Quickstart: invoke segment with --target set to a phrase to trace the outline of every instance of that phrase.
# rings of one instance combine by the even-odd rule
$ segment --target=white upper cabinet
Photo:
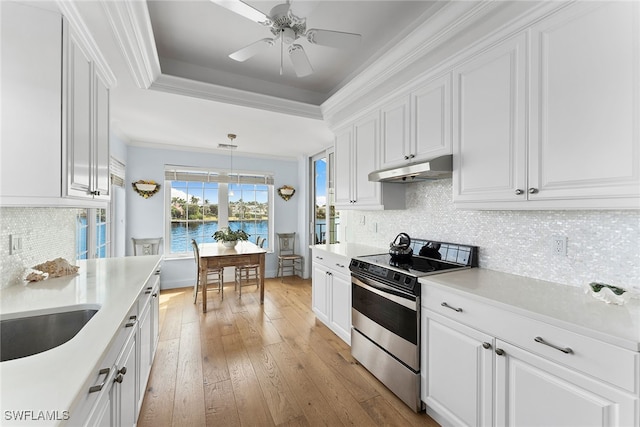
[[[399,184],[390,184],[368,181],[368,174],[378,168],[377,152],[379,145],[379,113],[376,111],[356,121],[351,125],[336,132],[335,146],[336,166],[335,188],[337,209],[366,209],[371,210],[404,208],[404,187],[398,187]]]
[[[558,10],[516,35],[480,53],[454,69],[454,201],[457,207],[492,209],[640,208],[640,42],[640,4],[633,2],[579,2]],[[528,45],[531,61],[527,63]]]
[[[104,63],[97,67],[94,53],[98,50],[89,36],[80,37],[61,13],[38,7],[38,3],[0,2],[2,23],[1,30],[2,74],[2,155],[0,159],[0,206],[103,206],[109,192],[109,87],[115,83],[115,79]],[[110,75],[108,80],[99,70]]]
[[[382,135],[380,147],[382,169],[427,160],[444,155],[451,154],[451,96],[450,73],[430,81],[384,105],[381,109],[382,127]]]
[[[413,159],[412,154],[410,127],[410,99],[409,95],[404,95],[381,107],[382,129],[382,135],[380,147],[381,159],[381,168],[387,168],[399,164],[406,163]]]
[[[51,11],[13,2],[0,2],[1,14],[0,38],[2,71],[0,75],[2,88],[0,178],[0,205],[22,204],[26,196],[39,204],[59,200],[61,195],[60,167],[61,163],[61,138],[60,134],[61,116],[60,99],[62,79],[61,49],[62,41],[62,19],[60,14]]]
[[[522,190],[526,185],[526,97],[526,35],[521,34],[477,55],[467,62],[454,69],[454,177],[453,181],[455,201],[494,201],[525,200],[526,196]]]
[[[575,5],[533,26],[531,31],[532,63],[531,119],[529,157],[529,187],[538,191],[529,196],[530,200],[598,198],[606,205],[616,206],[626,204],[622,197],[638,197],[640,192],[640,5],[636,2],[612,2],[605,4],[588,2]],[[631,206],[640,207],[640,200],[627,202]]]
[[[452,153],[451,130],[451,77],[448,72],[446,75],[430,81],[411,93],[411,148],[409,156],[413,155],[412,161],[427,160]]]
[[[63,88],[63,141],[64,175],[63,192],[64,196],[71,197],[108,200],[109,192],[109,91],[104,79],[99,73],[77,34],[69,25],[64,25],[64,40],[63,54],[64,73]]]

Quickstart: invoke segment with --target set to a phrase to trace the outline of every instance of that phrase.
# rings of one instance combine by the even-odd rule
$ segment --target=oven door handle
[[[401,297],[389,291],[398,292],[394,288],[381,284],[374,284],[376,285],[366,283],[356,277],[352,276],[352,284],[360,287],[368,291],[376,294],[391,301],[401,305],[413,311],[417,311],[417,297],[407,295],[407,297]]]

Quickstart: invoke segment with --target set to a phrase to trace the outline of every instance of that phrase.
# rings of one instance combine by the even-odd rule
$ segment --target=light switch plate
[[[22,236],[16,235],[17,234],[12,234],[8,237],[10,237],[10,255],[16,254],[22,251]]]

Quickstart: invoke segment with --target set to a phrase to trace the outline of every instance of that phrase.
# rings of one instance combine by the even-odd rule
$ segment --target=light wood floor
[[[258,304],[259,294],[255,287],[244,287],[241,301],[230,283],[225,288],[224,302],[215,290],[209,292],[208,313],[202,314],[202,300],[199,294],[197,306],[193,304],[192,289],[162,290],[160,298],[160,340],[137,426],[268,426],[272,425],[309,426],[323,425],[330,426],[350,425],[361,426],[439,426],[424,413],[415,414],[351,357],[349,347],[320,322],[316,320],[311,308],[311,281],[285,277],[285,283],[272,279],[265,282],[265,305]]]

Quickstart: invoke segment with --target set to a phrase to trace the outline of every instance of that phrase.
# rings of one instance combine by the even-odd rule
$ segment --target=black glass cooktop
[[[375,255],[363,256],[356,258],[360,261],[363,261],[380,266],[388,267],[408,273],[415,276],[422,276],[430,273],[453,269],[466,267],[466,265],[458,264],[419,256],[401,257],[393,257],[388,254],[377,254]]]

